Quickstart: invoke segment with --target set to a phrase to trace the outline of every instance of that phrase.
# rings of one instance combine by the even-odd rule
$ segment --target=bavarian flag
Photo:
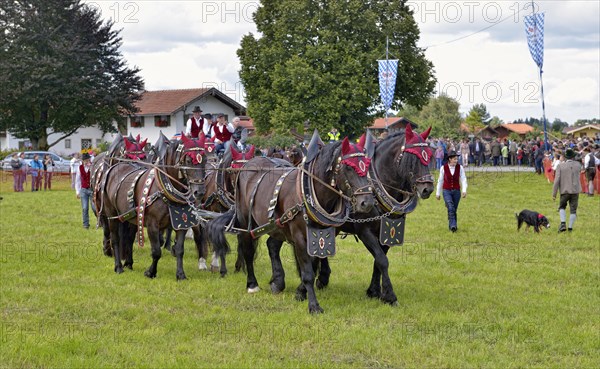
[[[392,104],[395,90],[397,71],[398,60],[387,60],[378,60],[379,68],[379,77],[380,93],[382,102],[386,110],[389,110]]]
[[[544,13],[534,13],[524,17],[524,21],[530,54],[541,71],[543,66],[544,52]]]

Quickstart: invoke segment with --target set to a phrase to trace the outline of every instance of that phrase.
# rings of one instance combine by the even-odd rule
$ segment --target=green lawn
[[[557,204],[551,197],[551,185],[543,178],[531,173],[469,173],[469,196],[460,203],[458,233],[448,233],[444,202],[428,198],[408,218],[404,246],[390,250],[390,272],[400,306],[391,307],[364,295],[371,276],[372,259],[364,247],[350,237],[338,241],[338,254],[331,262],[333,273],[329,288],[316,292],[325,314],[314,316],[307,313],[307,303],[294,301],[294,290],[298,283],[290,247],[285,247],[283,258],[287,274],[287,291],[273,296],[269,289],[270,266],[263,238],[256,266],[261,292],[249,296],[245,291],[245,274],[230,274],[225,278],[196,270],[196,254],[191,240],[186,241],[185,269],[189,280],[177,283],[175,279],[175,258],[163,253],[156,280],[147,279],[142,273],[151,261],[149,246],[134,249],[135,269],[116,276],[112,260],[101,254],[101,230],[84,230],[81,225],[80,206],[65,177],[56,182],[53,192],[12,193],[12,177],[0,176],[0,251],[1,325],[0,368],[206,367],[256,368],[341,367],[518,368],[522,367],[597,368],[600,363],[599,233],[600,198],[581,197],[574,233],[557,235],[558,219]],[[527,207],[547,215],[553,227],[539,235],[517,231],[514,213]],[[231,271],[234,257],[228,259]]]

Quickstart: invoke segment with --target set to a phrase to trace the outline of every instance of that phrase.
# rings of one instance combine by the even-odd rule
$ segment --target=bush
[[[6,149],[0,151],[0,160],[4,160],[7,157],[11,155],[16,152],[21,151],[18,149]]]

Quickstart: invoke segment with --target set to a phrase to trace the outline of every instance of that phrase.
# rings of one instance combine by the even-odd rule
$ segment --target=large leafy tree
[[[470,113],[469,111],[469,116],[474,110],[479,115],[481,124],[485,125],[489,125],[491,118],[490,120],[490,115],[485,104],[481,103],[480,104],[476,104],[472,107]]]
[[[484,127],[483,120],[481,116],[480,117],[480,112],[476,109],[471,109],[465,120],[465,124],[469,130],[469,132],[474,134],[477,130]]]
[[[417,123],[421,126],[425,127],[432,126],[431,137],[449,137],[456,138],[460,136],[460,125],[462,118],[459,111],[460,103],[454,99],[444,94],[437,97],[431,97],[426,105],[420,110],[408,105],[399,111],[398,115],[405,117]]]
[[[118,31],[113,30],[113,23],[101,21],[99,12],[85,5],[79,0],[0,0],[0,91],[0,129],[8,130],[17,137],[29,139],[34,147],[47,149],[82,127],[97,125],[104,131],[115,131],[112,122],[124,114],[135,112],[134,103],[139,97],[138,93],[143,87],[143,80],[138,74],[140,69],[128,67],[119,50],[122,42]],[[53,132],[63,134],[54,142],[48,142],[48,134]]]
[[[335,126],[344,134],[356,133],[364,128],[377,113],[381,113],[376,60],[385,56],[386,36],[389,37],[389,53],[400,60],[393,108],[398,108],[405,103],[420,107],[427,103],[435,84],[432,63],[425,59],[423,50],[416,46],[419,36],[419,30],[405,1],[395,0],[263,0],[253,17],[260,35],[247,34],[243,37],[238,53],[241,64],[240,77],[245,89],[248,112],[260,132],[284,132],[293,127],[301,131],[305,122],[309,122],[309,127],[324,129]]]

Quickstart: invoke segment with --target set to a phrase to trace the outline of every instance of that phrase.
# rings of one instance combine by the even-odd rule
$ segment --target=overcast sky
[[[542,116],[539,72],[529,53],[523,23],[523,16],[531,13],[531,1],[415,1],[408,2],[421,29],[420,46],[426,48],[426,57],[433,62],[438,82],[437,93],[443,92],[459,100],[461,113],[466,114],[474,104],[484,103],[491,115],[508,122],[521,118]],[[250,32],[257,33],[251,15],[259,5],[257,1],[86,1],[100,9],[104,18],[114,20],[116,29],[122,29],[123,44],[122,51],[130,65],[140,67],[148,90],[215,87],[245,105],[243,89],[238,77],[239,63],[236,53],[242,36]],[[550,123],[557,117],[572,124],[577,119],[600,118],[600,1],[596,0],[536,1],[536,10],[545,13],[545,51],[543,81],[547,119]]]

